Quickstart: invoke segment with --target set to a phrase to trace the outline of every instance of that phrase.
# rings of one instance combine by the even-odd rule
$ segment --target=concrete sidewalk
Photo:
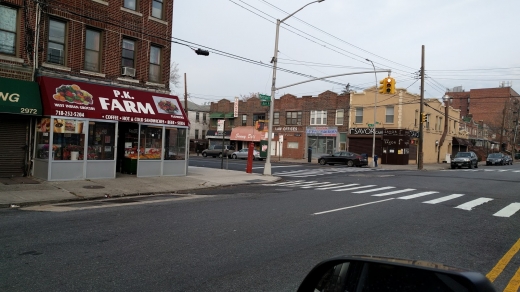
[[[116,179],[100,179],[69,181],[58,181],[50,182],[32,178],[0,179],[0,208],[8,208],[14,206],[21,206],[68,201],[95,199],[109,197],[134,196],[139,195],[174,193],[203,188],[244,184],[267,183],[281,179],[274,176],[265,176],[258,174],[248,174],[242,171],[226,170],[190,166],[186,177],[159,177],[139,178],[134,175],[117,174]]]

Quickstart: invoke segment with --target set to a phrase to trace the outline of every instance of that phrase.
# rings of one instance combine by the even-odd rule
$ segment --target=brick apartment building
[[[450,104],[453,108],[461,110],[461,116],[467,121],[471,121],[481,125],[480,128],[486,128],[486,136],[490,138],[500,145],[500,149],[510,151],[512,150],[513,141],[516,124],[520,114],[520,95],[510,87],[501,87],[497,88],[472,89],[468,91],[458,92],[446,92],[452,102]],[[479,135],[476,130],[474,134]]]
[[[0,49],[0,73],[2,84],[11,84],[15,79],[31,81],[36,84],[40,92],[31,94],[32,98],[38,95],[39,107],[32,105],[28,110],[38,116],[33,120],[26,121],[24,135],[31,138],[25,142],[30,148],[33,144],[35,149],[27,151],[26,156],[33,156],[32,174],[43,179],[62,180],[102,177],[113,178],[118,171],[143,175],[181,175],[185,174],[186,131],[189,121],[177,97],[169,95],[171,36],[173,8],[173,0],[153,0],[149,1],[131,0],[112,1],[94,0],[43,0],[37,1],[8,0],[0,2],[0,17],[7,20],[0,29],[8,36]],[[0,123],[14,120],[13,116],[0,116]],[[5,135],[0,132],[0,143],[8,143]],[[76,160],[65,165],[61,160]]]
[[[274,101],[273,136],[271,150],[271,155],[290,158],[301,159],[307,156],[307,148],[312,148],[313,156],[317,156],[340,150],[346,150],[346,139],[348,124],[348,117],[349,95],[339,95],[330,91],[326,91],[316,96],[307,96],[299,97],[289,94],[284,95]],[[228,100],[222,100],[211,104],[210,115],[210,127],[206,137],[210,139],[210,145],[222,143],[222,137],[214,136],[217,128],[217,120],[225,119],[225,144],[229,143],[239,149],[247,147],[248,143],[254,142],[257,150],[259,149],[261,140],[267,140],[267,124],[262,125],[263,121],[270,120],[268,116],[269,107],[262,106],[259,98],[254,97],[238,103],[238,117],[234,118],[234,103]],[[260,131],[254,128],[259,124]]]

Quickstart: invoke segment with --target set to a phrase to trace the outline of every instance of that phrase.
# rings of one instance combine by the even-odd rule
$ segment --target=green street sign
[[[259,94],[259,96],[260,100],[265,101],[269,101],[271,100],[271,96],[267,95]]]
[[[270,101],[266,101],[262,100],[261,102],[261,106],[270,106]]]
[[[375,125],[373,124],[368,124],[368,127],[373,127]]]

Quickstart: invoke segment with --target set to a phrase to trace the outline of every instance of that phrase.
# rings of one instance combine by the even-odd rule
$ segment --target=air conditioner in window
[[[122,67],[122,75],[125,76],[135,77],[135,68],[127,67]]]
[[[49,51],[49,61],[53,63],[62,63],[62,61],[63,51],[60,49],[50,48]]]

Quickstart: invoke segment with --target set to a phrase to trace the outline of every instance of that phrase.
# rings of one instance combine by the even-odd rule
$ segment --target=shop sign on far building
[[[225,120],[224,119],[220,119],[218,120],[217,129],[217,135],[223,135],[224,129],[224,124]]]
[[[238,116],[238,110],[239,98],[237,97],[235,97],[234,108],[234,117],[237,118]]]

